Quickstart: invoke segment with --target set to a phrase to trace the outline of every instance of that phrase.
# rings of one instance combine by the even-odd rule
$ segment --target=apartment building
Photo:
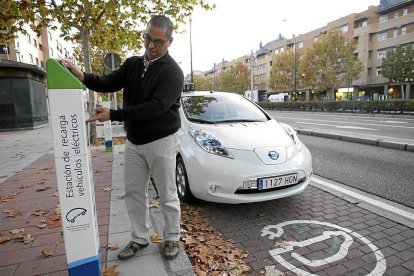
[[[357,48],[355,53],[363,64],[363,70],[359,79],[353,81],[351,85],[342,84],[327,91],[313,91],[309,88],[300,86],[300,80],[301,76],[297,76],[296,90],[293,94],[294,99],[310,101],[325,98],[332,98],[338,100],[351,100],[357,97],[367,97],[372,100],[388,98],[414,98],[413,86],[405,85],[404,94],[400,83],[389,83],[387,79],[382,76],[381,71],[382,59],[386,56],[386,52],[398,46],[414,47],[414,0],[380,0],[380,5],[368,7],[366,11],[351,14],[328,23],[324,26],[304,34],[300,34],[288,39],[280,36],[276,39],[265,44],[260,43],[259,48],[256,52],[256,59],[253,71],[254,79],[254,89],[270,92],[268,84],[272,62],[277,55],[291,49],[295,49],[295,55],[299,57],[331,28],[342,31],[349,41],[357,40]],[[244,60],[249,66],[249,56],[242,56],[237,60]],[[213,72],[217,75],[217,70],[208,70],[207,76]]]
[[[64,58],[70,58],[73,54],[73,45],[59,36],[59,32],[48,28],[42,28],[39,35],[27,26],[23,26],[27,32],[27,34],[18,33],[16,39],[7,45],[0,45],[0,59],[10,60],[23,63],[35,65],[41,68],[45,69],[45,63],[48,58],[55,58],[59,59]]]

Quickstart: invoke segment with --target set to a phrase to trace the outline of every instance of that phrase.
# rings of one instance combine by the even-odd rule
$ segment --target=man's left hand
[[[109,108],[101,107],[96,107],[95,110],[95,114],[90,117],[90,118],[86,120],[87,124],[89,122],[94,122],[97,120],[100,122],[102,122],[110,120],[110,110]]]

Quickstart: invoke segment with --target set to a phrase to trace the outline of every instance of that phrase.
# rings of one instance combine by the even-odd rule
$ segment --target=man
[[[180,120],[178,111],[180,104],[179,100],[183,87],[184,79],[182,70],[168,53],[168,49],[172,42],[173,24],[166,16],[155,16],[148,23],[143,38],[146,51],[143,56],[129,58],[122,64],[120,68],[108,75],[99,77],[92,74],[84,73],[78,68],[66,60],[62,62],[73,74],[89,88],[95,91],[106,92],[112,92],[124,89],[123,96],[123,108],[119,110],[97,107],[96,113],[87,120],[88,122],[113,120],[114,121],[123,121],[127,135],[124,172],[125,184],[125,202],[131,224],[131,241],[117,256],[123,260],[133,257],[137,251],[147,246],[149,241],[148,185],[151,173],[157,186],[161,205],[165,221],[164,235],[165,243],[163,254],[168,259],[173,259],[179,254],[180,208],[175,182],[176,151],[180,138]]]

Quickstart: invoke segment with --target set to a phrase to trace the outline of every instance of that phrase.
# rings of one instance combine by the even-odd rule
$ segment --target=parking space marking
[[[330,223],[311,220],[294,220],[284,222],[274,225],[269,225],[263,228],[261,236],[264,237],[268,236],[268,238],[272,240],[280,237],[283,235],[284,231],[283,227],[290,225],[294,226],[301,224],[328,226],[340,231],[325,231],[320,235],[304,241],[287,241],[286,246],[270,250],[269,253],[278,263],[293,272],[302,275],[314,275],[293,265],[289,261],[284,259],[281,255],[297,248],[305,247],[315,243],[323,241],[330,238],[342,236],[344,239],[337,253],[324,259],[311,261],[304,257],[294,252],[289,255],[305,265],[316,267],[335,262],[345,258],[348,252],[348,249],[354,241],[354,237],[368,246],[372,251],[376,259],[376,266],[367,276],[379,276],[383,275],[386,269],[386,261],[381,251],[372,243],[367,239],[356,232],[346,228]]]
[[[314,177],[313,178],[312,176],[311,181],[321,185],[337,191],[364,202],[377,207],[379,208],[398,215],[403,217],[411,221],[414,221],[414,213],[409,212],[374,199],[352,191],[338,186]]]

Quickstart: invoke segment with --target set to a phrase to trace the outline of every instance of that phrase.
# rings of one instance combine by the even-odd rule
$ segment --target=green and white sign
[[[47,62],[47,72],[48,90],[54,149],[54,154],[61,212],[62,223],[68,267],[69,275],[101,275],[99,248],[99,238],[96,211],[90,149],[88,145],[86,120],[85,116],[84,89],[83,85],[62,65],[56,60],[50,58]]]

